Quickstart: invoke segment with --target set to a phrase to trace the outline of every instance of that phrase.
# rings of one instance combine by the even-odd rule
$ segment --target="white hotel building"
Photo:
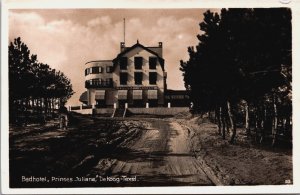
[[[162,106],[165,104],[166,80],[167,75],[164,68],[163,49],[162,42],[159,42],[158,46],[154,47],[146,47],[142,45],[137,41],[137,43],[130,47],[126,47],[122,41],[120,45],[120,52],[114,60],[108,60],[90,61],[85,64],[85,85],[86,91],[81,96],[80,101],[87,105],[95,105],[97,108],[124,107],[126,103],[128,107],[151,107]]]

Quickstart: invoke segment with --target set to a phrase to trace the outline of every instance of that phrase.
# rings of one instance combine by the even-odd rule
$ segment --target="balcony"
[[[111,81],[100,81],[102,82],[98,81],[85,81],[85,88],[112,88],[113,86],[113,82]]]

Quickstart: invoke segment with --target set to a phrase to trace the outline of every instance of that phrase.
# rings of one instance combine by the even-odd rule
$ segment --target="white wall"
[[[120,70],[120,66],[118,65],[115,70],[113,74],[113,81],[115,82],[116,86],[132,87],[151,86],[157,86],[158,88],[158,102],[159,104],[163,104],[164,98],[163,94],[164,86],[163,72],[162,67],[160,64],[159,60],[157,60],[157,64],[156,69],[149,69],[149,57],[156,57],[156,56],[140,47],[138,47],[134,49],[123,55],[128,58],[128,62],[127,70]],[[142,85],[135,85],[134,76],[134,72],[143,72],[143,78]],[[134,64],[134,58],[137,57],[143,57],[143,61],[142,70],[136,70]],[[127,72],[128,74],[128,80],[127,85],[120,85],[120,80],[119,76],[120,72]],[[157,80],[156,85],[150,85],[149,80],[149,72],[157,72]]]
[[[88,80],[100,78],[104,79],[108,78],[112,78],[112,73],[107,73],[106,71],[106,67],[109,66],[113,66],[113,65],[112,61],[99,61],[97,62],[93,62],[87,63],[85,66],[85,70],[86,68],[97,67],[102,67],[103,69],[102,73],[96,74],[90,74],[85,76],[85,80]]]
[[[156,69],[149,69],[149,57],[156,57],[156,56],[140,47],[138,47],[124,54],[124,57],[128,57],[128,63],[127,70],[120,70],[120,65],[116,66],[113,73],[106,73],[106,66],[113,66],[112,61],[100,61],[90,62],[85,65],[85,68],[97,67],[101,66],[103,69],[102,73],[96,74],[90,74],[85,76],[85,80],[97,79],[98,78],[104,79],[111,78],[113,79],[113,86],[116,87],[157,87],[158,89],[158,104],[164,104],[164,79],[163,77],[164,73],[161,65],[158,59]],[[106,90],[106,105],[112,105],[117,102],[117,90],[113,89],[108,89],[103,88],[98,90]],[[143,72],[143,78],[142,85],[135,85],[134,76],[134,72]],[[96,104],[95,97],[95,89],[88,89],[88,104]],[[142,70],[136,70],[134,64],[134,57],[142,57],[143,61]],[[121,72],[128,72],[128,80],[127,85],[120,85],[120,80],[119,76]],[[149,72],[157,72],[157,81],[155,85],[150,85],[149,80]],[[157,49],[162,50],[162,47]]]

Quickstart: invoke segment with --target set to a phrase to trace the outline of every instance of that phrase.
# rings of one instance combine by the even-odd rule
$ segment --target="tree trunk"
[[[35,112],[38,113],[38,98],[35,98],[34,103],[35,101]]]
[[[58,108],[62,107],[61,106],[61,100],[62,99],[58,98]]]
[[[217,107],[218,109],[217,108],[215,112],[216,114],[215,113],[218,123],[218,132],[220,136],[222,134],[221,129],[222,128],[221,125],[221,114],[222,110],[221,107]]]
[[[37,98],[37,108],[39,114],[40,112],[40,98]]]
[[[36,107],[35,97],[34,99],[33,97],[32,102],[33,111],[35,111]]]
[[[48,115],[50,112],[51,107],[50,106],[49,98],[46,98],[46,102],[47,106],[46,104],[47,112]]]
[[[250,130],[249,117],[249,108],[248,103],[246,100],[245,103],[246,101],[245,106],[245,127],[247,135],[250,136],[251,134]]]
[[[231,105],[229,101],[227,101],[227,108],[228,116],[231,127],[231,135],[230,142],[232,145],[235,141],[236,133],[236,128],[235,119],[233,115]]]
[[[265,127],[267,116],[267,112],[266,107],[264,104],[263,107],[261,111],[262,112],[261,115],[262,116],[261,119],[260,128],[261,126],[261,134],[260,143],[262,143],[264,141],[265,137],[266,125]]]
[[[214,123],[218,123],[219,124],[218,116],[217,115],[219,114],[219,110],[218,107],[215,107],[214,114]]]
[[[222,126],[222,137],[225,141],[226,137],[226,133],[225,128],[226,128],[225,117],[225,111],[224,107],[220,107],[221,118]]]
[[[47,102],[47,98],[44,98],[43,101],[44,106],[44,110],[45,116],[47,114],[48,106]]]
[[[48,98],[48,103],[49,107],[48,105],[49,108],[48,113],[51,114],[52,112],[52,107],[51,98]]]
[[[211,122],[212,120],[211,111],[209,109],[208,113],[208,117]]]
[[[53,99],[54,98],[50,98],[50,102],[51,110],[51,114],[54,112]]]
[[[29,108],[30,102],[30,98],[28,96],[26,99],[25,97],[26,110]]]
[[[39,111],[41,115],[43,113],[43,109],[42,98],[39,98]]]
[[[228,131],[226,131],[229,136],[230,134],[230,132],[232,128],[228,114],[228,112],[225,119],[226,129]]]
[[[275,97],[274,95],[273,102],[274,115],[273,119],[272,132],[273,141],[272,139],[272,146],[274,146],[276,142],[277,133],[278,127],[278,119],[277,110],[277,106],[275,101]]]
[[[291,119],[290,121],[290,116],[287,116],[286,118],[285,129],[285,133],[287,133],[290,129],[290,125]]]
[[[46,114],[47,109],[46,98],[43,98],[42,101],[43,108],[43,112]]]
[[[259,122],[259,112],[258,114],[259,110],[257,106],[255,108],[255,141],[258,142],[259,135],[258,130],[259,132],[259,124],[258,126]]]

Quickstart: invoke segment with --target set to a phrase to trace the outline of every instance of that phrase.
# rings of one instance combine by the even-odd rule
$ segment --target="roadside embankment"
[[[238,129],[237,140],[234,145],[230,144],[227,140],[224,140],[218,135],[217,126],[208,120],[197,117],[192,118],[184,119],[178,119],[180,124],[188,128],[190,133],[192,149],[195,155],[203,166],[204,167],[208,167],[205,172],[212,175],[211,179],[215,179],[214,183],[218,185],[273,185],[292,184],[293,180],[292,152],[291,149],[283,148],[272,148],[268,146],[260,145],[249,140],[242,129]]]

